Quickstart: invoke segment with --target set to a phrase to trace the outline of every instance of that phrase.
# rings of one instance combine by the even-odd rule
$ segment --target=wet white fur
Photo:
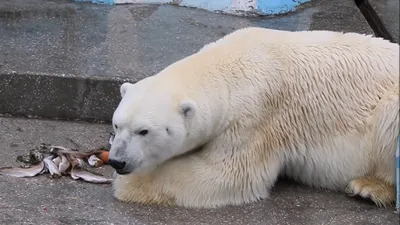
[[[376,176],[392,184],[395,182],[395,141],[399,131],[399,46],[382,39],[359,34],[324,31],[289,32],[259,28],[247,28],[235,32],[205,47],[198,52],[171,65],[156,75],[134,84],[125,84],[120,88],[123,98],[112,120],[119,126],[110,155],[118,148],[118,139],[131,140],[123,151],[125,160],[141,160],[147,162],[146,168],[157,165],[153,170],[143,170],[140,175],[151,179],[138,178],[139,173],[119,176],[114,184],[115,195],[119,200],[145,203],[153,196],[162,202],[163,196],[170,196],[179,205],[191,207],[211,207],[252,202],[267,197],[279,174],[285,174],[294,179],[309,185],[343,191],[352,179],[369,175]],[[191,101],[194,111],[190,118],[185,118],[179,111],[181,104]],[[145,137],[134,135],[134,129],[144,124],[150,127],[153,136]],[[162,132],[164,124],[172,127],[176,135],[169,136]],[[170,158],[204,145],[200,151],[173,158]],[[159,155],[160,161],[150,159],[149,152]],[[141,184],[148,188],[146,194],[141,194]]]

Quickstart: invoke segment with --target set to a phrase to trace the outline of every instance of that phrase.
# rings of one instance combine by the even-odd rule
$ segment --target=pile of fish
[[[104,164],[108,163],[108,150],[102,148],[86,152],[81,152],[75,149],[71,149],[60,146],[53,146],[45,144],[41,144],[39,148],[32,149],[28,152],[17,157],[17,162],[20,162],[20,167],[4,167],[0,168],[0,174],[16,177],[32,177],[43,174],[50,174],[49,178],[58,178],[68,174],[72,179],[76,180],[80,179],[87,182],[94,183],[110,183],[114,180],[112,178],[108,178],[89,170],[90,167],[94,168],[102,166]]]

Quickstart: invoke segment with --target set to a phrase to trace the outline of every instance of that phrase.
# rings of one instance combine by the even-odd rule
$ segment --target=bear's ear
[[[180,113],[186,118],[190,118],[194,116],[196,112],[196,105],[194,101],[190,100],[182,100],[184,101],[180,102],[179,109]]]
[[[133,86],[134,85],[128,82],[123,83],[120,87],[120,91],[121,97],[125,97],[124,96],[129,87]]]

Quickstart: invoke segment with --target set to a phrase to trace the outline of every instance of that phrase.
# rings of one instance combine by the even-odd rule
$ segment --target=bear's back
[[[247,28],[235,32],[205,47],[187,61],[200,69],[193,73],[202,85],[201,89],[206,89],[210,96],[218,96],[221,101],[214,104],[219,107],[215,110],[221,112],[221,108],[232,114],[226,117],[235,120],[246,119],[241,121],[243,127],[252,126],[268,127],[266,133],[278,130],[287,131],[293,131],[293,138],[297,135],[293,128],[315,130],[314,134],[327,135],[335,135],[339,133],[345,133],[352,129],[361,130],[366,129],[366,121],[383,94],[399,82],[399,46],[383,39],[355,33],[345,33],[326,31],[310,31],[292,32],[266,29],[262,28]],[[284,135],[290,139],[290,132]]]

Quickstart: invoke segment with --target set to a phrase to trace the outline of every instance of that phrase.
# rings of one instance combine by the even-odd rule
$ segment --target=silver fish
[[[98,175],[92,173],[81,169],[75,168],[73,168],[70,173],[71,177],[76,180],[79,179],[81,179],[88,182],[93,183],[103,184],[112,183],[113,179]]]
[[[8,167],[6,167],[0,168],[0,174],[15,177],[33,177],[37,175],[43,171],[45,167],[43,160],[36,165],[29,168]]]
[[[68,155],[68,153],[66,156],[68,160],[71,164],[71,169],[72,169],[76,167],[81,168],[85,168],[86,166],[86,164],[84,160],[80,158],[78,158],[72,155]]]
[[[93,167],[99,167],[103,165],[103,161],[100,159],[95,155],[91,155],[88,159],[88,164]]]
[[[60,163],[62,162],[62,160],[61,156],[58,156],[52,160],[55,164],[55,165],[59,167]]]
[[[51,156],[44,158],[43,161],[46,167],[49,171],[50,173],[52,178],[54,178],[61,177],[62,175],[62,174],[56,165],[52,160],[53,156]]]
[[[39,174],[40,175],[44,174],[49,173],[49,171],[46,167],[45,165],[43,169]],[[43,162],[43,164],[44,164],[44,163]]]
[[[112,176],[115,180],[118,176],[118,174],[115,170],[112,174]]]
[[[50,152],[59,155],[63,154],[68,155],[72,155],[77,158],[86,158],[90,156],[91,155],[101,153],[105,150],[94,150],[87,152],[82,152],[76,151],[60,146],[51,146],[50,148]]]
[[[46,158],[50,160],[52,160],[56,158],[56,155],[52,154],[49,155],[44,158]]]
[[[61,163],[58,166],[58,168],[61,173],[65,173],[70,166],[71,164],[70,162],[65,155],[61,154],[63,155],[60,155],[61,159]]]
[[[75,158],[77,162],[77,167],[81,168],[85,168],[86,166],[86,164],[84,160],[79,158]]]

